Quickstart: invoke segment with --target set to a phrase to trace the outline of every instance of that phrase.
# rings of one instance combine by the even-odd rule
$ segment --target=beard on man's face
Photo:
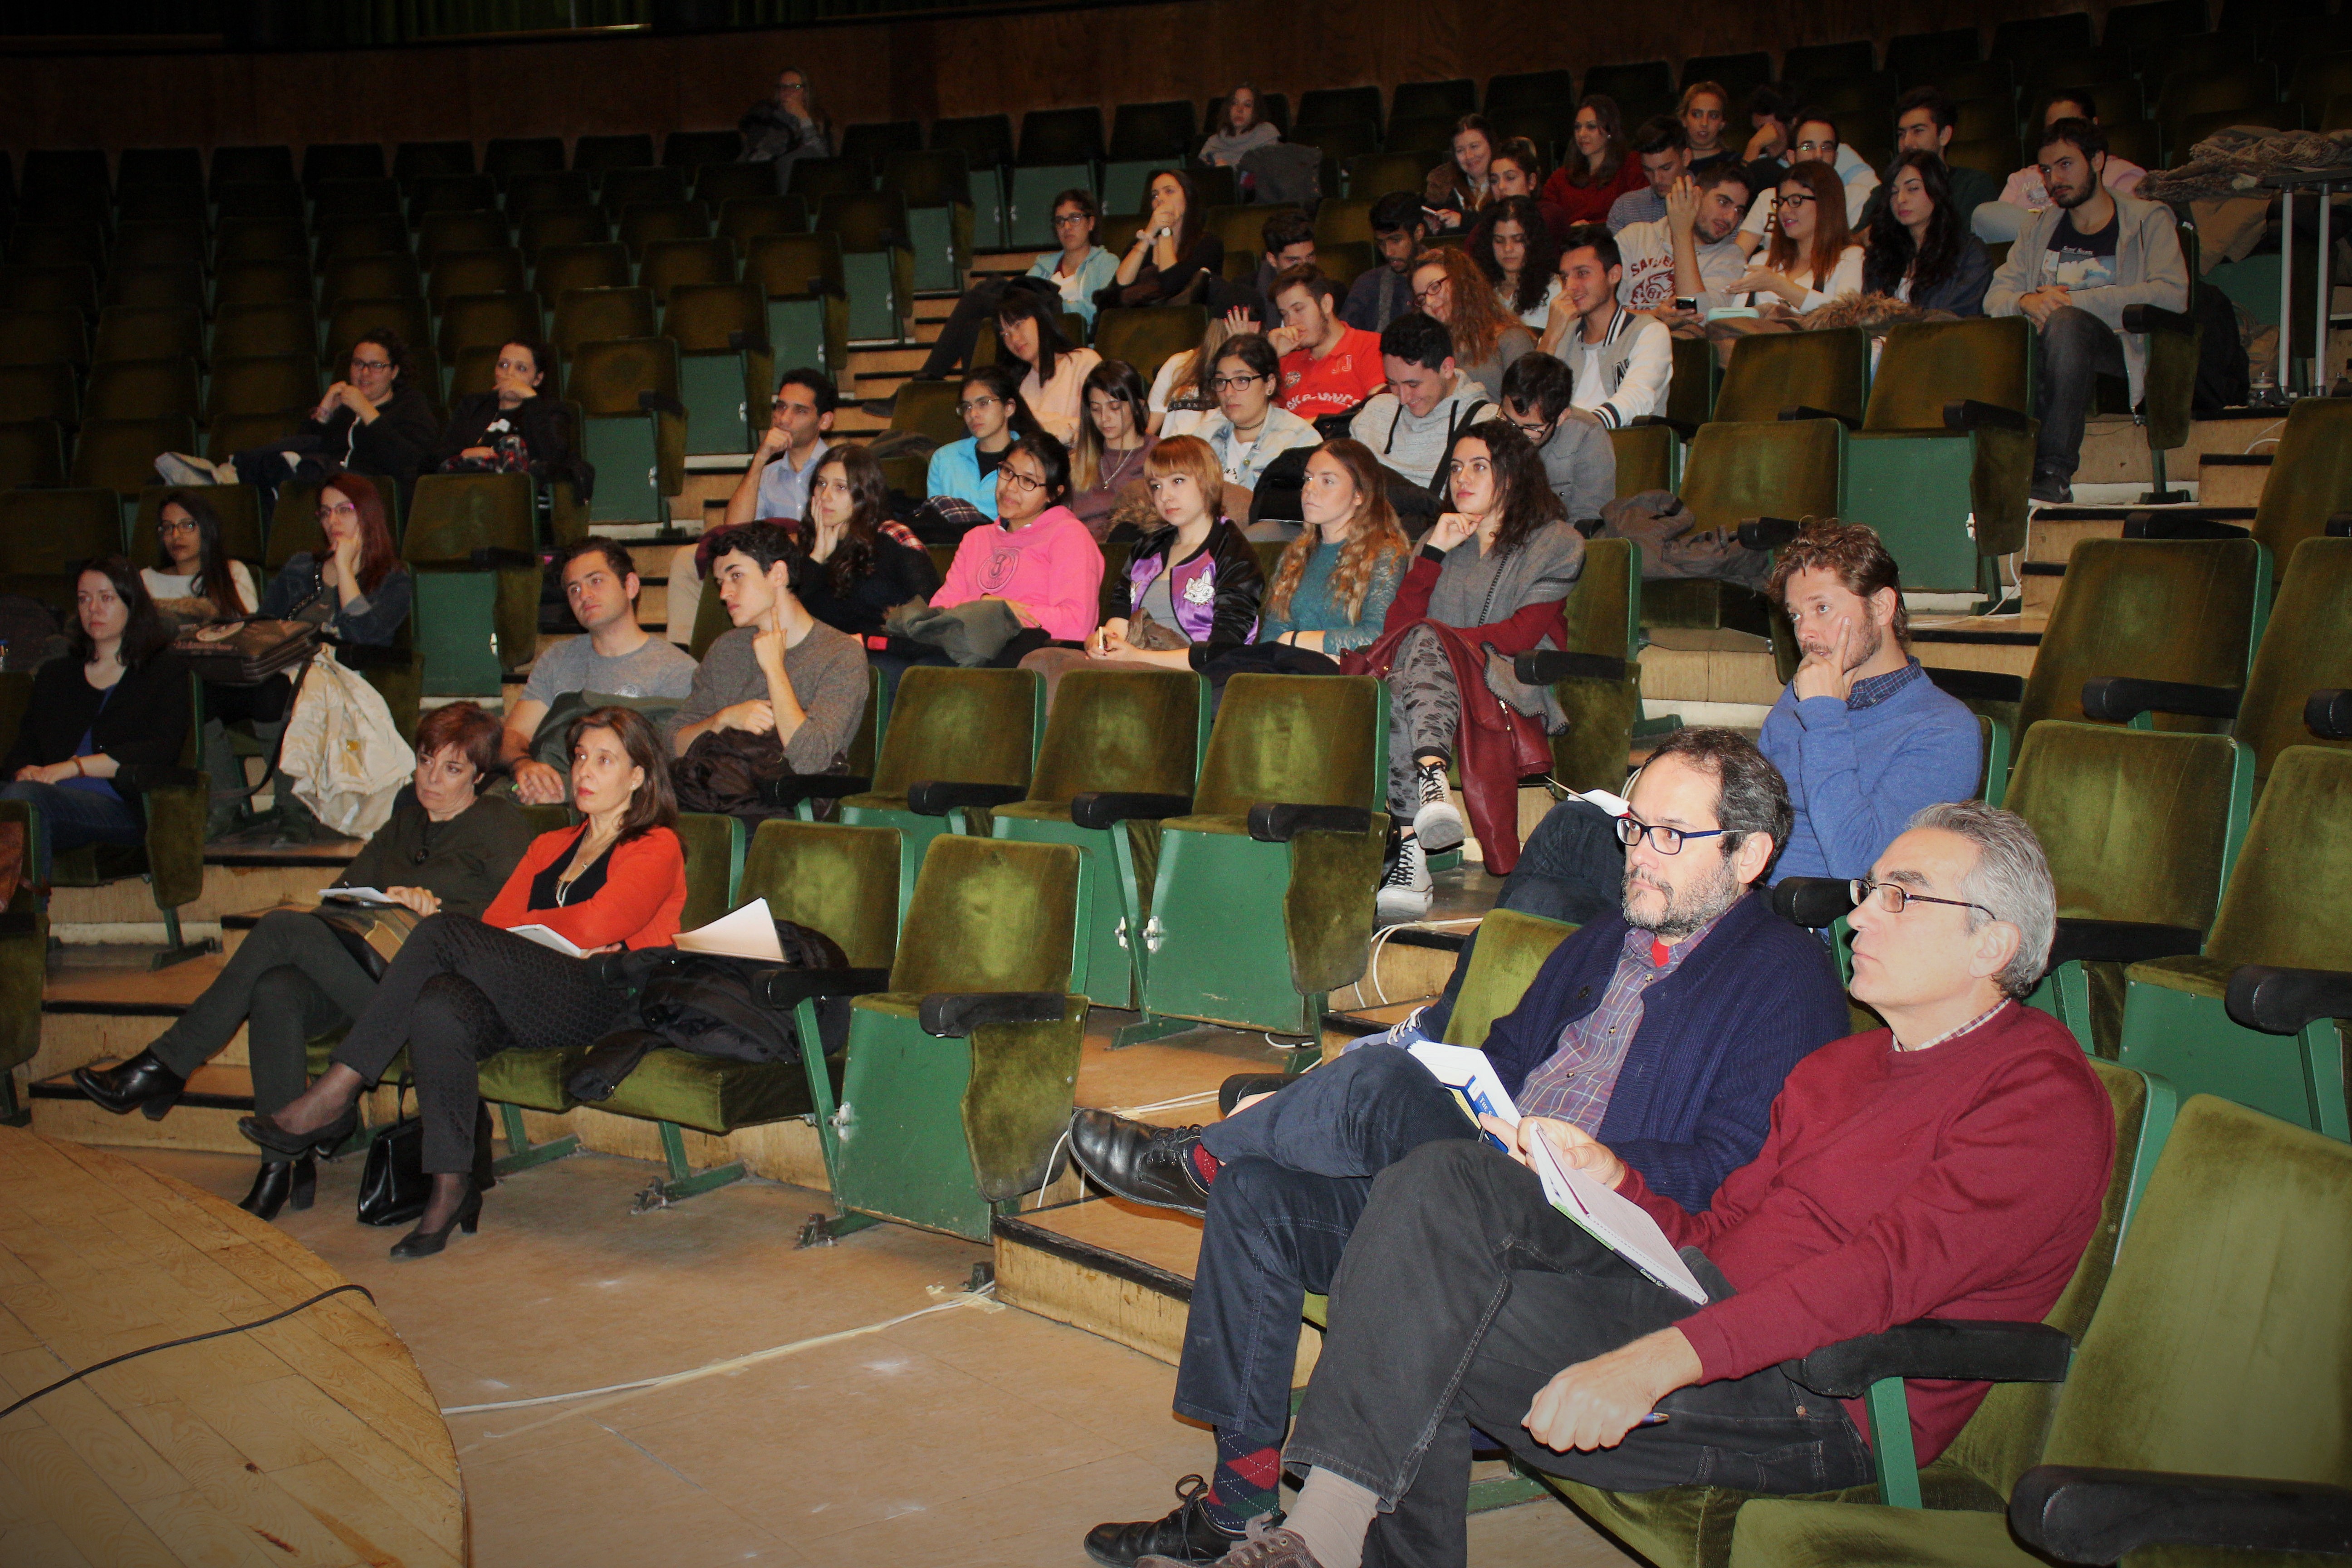
[[[1712,871],[1684,889],[1675,889],[1650,879],[1629,860],[1622,886],[1622,911],[1628,924],[1670,941],[1685,937],[1727,910],[1744,892],[1727,855],[1720,857]],[[1637,908],[1637,897],[1645,899],[1650,908]],[[1685,844],[1686,852],[1697,844]]]

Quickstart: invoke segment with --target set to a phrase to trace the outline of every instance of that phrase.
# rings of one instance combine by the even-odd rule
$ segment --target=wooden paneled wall
[[[788,63],[807,71],[836,122],[1008,111],[1046,107],[1185,97],[1202,103],[1239,79],[1295,95],[1305,89],[1492,73],[1762,49],[1975,25],[2085,7],[2104,13],[2109,0],[1691,0],[1665,5],[1622,0],[1162,0],[981,17],[951,17],[678,37],[644,36],[423,46],[409,48],[299,54],[122,54],[0,58],[0,146],[129,146],[422,140],[728,127]]]

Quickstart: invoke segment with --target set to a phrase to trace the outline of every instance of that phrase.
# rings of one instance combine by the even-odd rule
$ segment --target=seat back
[[[666,166],[679,167],[732,163],[742,156],[742,137],[738,131],[731,129],[694,131],[672,131],[664,137],[662,162]]]
[[[407,184],[409,216],[412,225],[421,227],[424,218],[432,215],[487,211],[499,205],[499,194],[495,180],[486,175],[464,174],[424,176]]]
[[[886,122],[865,122],[847,126],[842,131],[838,144],[844,156],[862,157],[877,164],[891,153],[923,150],[924,142],[920,121],[904,120]]]
[[[1551,738],[1554,776],[1572,789],[1618,789],[1624,780],[1633,723],[1639,716],[1638,670],[1629,669],[1627,679],[1616,683],[1578,679],[1555,684],[1554,694],[1570,721],[1567,731]],[[1565,650],[1635,660],[1639,651],[1642,608],[1641,551],[1632,541],[1604,538],[1588,542],[1582,570],[1561,608],[1566,626]]]
[[[1105,791],[1191,795],[1203,742],[1204,694],[1200,678],[1189,670],[1075,669],[1064,676],[1053,703],[1026,798],[1063,805],[1080,793]]]
[[[654,298],[648,289],[630,286],[569,289],[556,297],[551,335],[555,346],[577,365],[577,356],[583,344],[620,339],[649,337],[656,331]]]
[[[649,392],[678,397],[679,374],[677,344],[669,338],[649,335],[584,342],[570,351],[570,372],[564,395],[578,403],[585,416],[635,415],[640,412],[639,394]]]
[[[715,233],[735,246],[739,255],[748,258],[754,240],[768,235],[797,235],[808,233],[809,224],[805,203],[798,197],[764,195],[754,197],[731,197],[719,205]]]
[[[687,286],[734,283],[736,277],[736,252],[730,242],[710,237],[688,238],[656,239],[647,244],[641,257],[639,282],[658,303],[667,303],[675,289]]]
[[[2060,916],[2160,924],[2202,930],[2209,925],[2242,834],[2251,796],[2251,755],[2226,736],[2137,731],[2100,724],[2051,721],[2032,726],[2018,750],[2002,804],[2030,823],[2048,858]]]
[[[1528,986],[1559,944],[1578,928],[1573,925],[1498,907],[1479,921],[1475,950],[1443,1037],[1447,1043],[1475,1047],[1483,1045],[1495,1019],[1515,1011]]]
[[[1671,490],[1675,488],[1674,472],[1675,437],[1672,427],[1659,423],[1612,429],[1608,432],[1615,460],[1618,495],[1628,496],[1646,490]]]
[[[765,898],[772,919],[790,921],[821,931],[842,947],[852,968],[890,968],[898,947],[899,834],[896,828],[807,823],[773,816],[761,823],[745,855],[737,889],[740,900]]]
[[[962,153],[951,150],[903,150],[891,153],[881,162],[880,190],[900,194],[908,208],[937,207],[971,201],[968,160]]]
[[[758,282],[768,299],[810,298],[822,294],[840,295],[844,291],[841,238],[836,233],[824,232],[761,235],[752,239],[747,250],[744,278]]]
[[[224,184],[248,183],[292,182],[297,177],[291,147],[282,144],[215,146],[211,154],[208,178],[215,191]]]
[[[1737,341],[1717,391],[1712,418],[1734,423],[1778,420],[1782,411],[1803,405],[1857,421],[1863,417],[1869,363],[1869,339],[1856,327],[1811,331],[1754,334]]]
[[[446,301],[458,297],[520,291],[526,288],[524,256],[520,249],[503,246],[495,248],[444,252],[434,258],[426,292],[437,310],[446,309]]]
[[[633,281],[628,252],[617,243],[606,241],[547,245],[535,253],[532,281],[543,302],[553,309],[567,292],[583,289],[626,289]]]
[[[618,210],[616,237],[634,258],[642,260],[649,245],[662,241],[707,238],[710,232],[709,215],[701,203],[688,198],[671,201],[633,203]]]
[[[2352,879],[2352,750],[2297,745],[2282,750],[2252,816],[2241,853],[2225,889],[2207,942],[2206,956],[2227,966],[2254,963],[2288,967],[2352,970],[2352,900],[2339,895]]]
[[[681,812],[674,826],[684,848],[687,897],[679,916],[680,930],[692,930],[722,917],[735,907],[736,886],[745,860],[745,829],[741,818],[719,814]]]
[[[2329,516],[2352,510],[2352,399],[2304,398],[2292,407],[2257,505],[2252,531],[2255,538],[2267,545],[2284,569],[2303,540],[2321,536]]]
[[[187,413],[159,417],[85,419],[77,439],[69,481],[77,486],[109,488],[125,499],[137,495],[154,477],[153,460],[158,453],[194,451],[196,433],[193,418]]]
[[[666,204],[686,201],[688,195],[686,176],[681,169],[655,167],[629,167],[608,170],[598,183],[599,203],[608,214],[619,217],[631,206],[643,204]]]
[[[602,245],[611,240],[611,226],[602,208],[585,202],[573,205],[537,207],[520,214],[517,226],[517,244],[535,267],[542,255],[554,247],[579,245]]]
[[[2281,750],[2291,745],[2344,746],[2352,742],[2319,740],[2304,724],[2304,707],[2311,691],[2352,687],[2352,539],[2307,538],[2295,547],[2291,570],[2284,573],[2251,668],[2232,734],[2253,750],[2257,788],[2265,781]]]
[[[1686,509],[1696,515],[1697,529],[1735,528],[1744,519],[1770,516],[1796,519],[1835,517],[1842,510],[1840,478],[1843,427],[1832,419],[1780,421],[1768,422],[1710,422],[1701,426],[1688,447],[1679,494]]]
[[[509,185],[520,176],[563,171],[565,152],[561,137],[492,138],[484,148],[482,170]]]
[[[1381,710],[1385,688],[1370,677],[1328,677],[1246,674],[1229,679],[1218,710],[1195,795],[1194,812],[1201,815],[1240,816],[1260,802],[1354,806],[1376,812],[1383,808],[1387,736]]]
[[[318,296],[322,310],[346,299],[423,298],[422,273],[414,257],[406,254],[380,253],[369,255],[341,257],[329,262],[321,272]]]
[[[395,147],[392,165],[392,176],[404,184],[429,178],[469,176],[475,174],[476,164],[473,144],[468,139],[424,142],[403,142]]]
[[[594,205],[593,184],[588,174],[577,171],[536,171],[514,174],[506,183],[504,205],[509,216],[519,219],[530,211]]]
[[[913,432],[927,435],[942,443],[961,438],[965,429],[954,407],[961,396],[961,384],[953,380],[930,381],[910,380],[900,386],[892,412],[890,428],[895,432]]]
[[[1943,405],[1968,398],[2029,415],[2032,409],[2032,323],[2021,316],[1900,324],[1889,331],[1872,385],[1863,426],[1869,431],[1943,429]]]
[[[1168,159],[1183,159],[1196,144],[1199,135],[1191,100],[1178,100],[1120,105],[1115,110],[1107,156],[1113,161]]]
[[[449,299],[442,306],[438,346],[444,360],[452,363],[468,348],[487,346],[494,349],[517,339],[536,342],[544,330],[539,297],[530,291],[511,290],[464,295]]]
[[[49,420],[64,427],[79,425],[80,403],[73,364],[61,360],[23,364],[0,364],[0,420]]]
[[[998,167],[1012,162],[1013,147],[1010,116],[1000,114],[937,119],[931,124],[929,144],[934,150],[955,150],[964,153],[972,170]]]
[[[793,160],[787,176],[788,194],[799,195],[813,206],[832,195],[863,194],[874,188],[871,166],[863,157],[818,157]]]
[[[2252,540],[2167,541],[2098,539],[2080,542],[2071,554],[2022,697],[2016,725],[2020,734],[2042,719],[2083,719],[2082,686],[2095,677],[2121,675],[2229,688],[2242,687],[2259,608],[2267,598],[2268,556]],[[2210,731],[2219,721],[2158,717],[2158,729]]]
[[[922,666],[908,669],[901,678],[876,765],[873,789],[886,795],[904,795],[915,782],[938,779],[1029,787],[1043,717],[1044,684],[1035,671]]]
[[[313,189],[327,182],[385,178],[386,169],[382,144],[371,142],[348,142],[344,143],[311,143],[305,147],[301,162],[301,181],[305,187]]]
[[[1162,306],[1140,308],[1108,307],[1097,313],[1094,345],[1103,358],[1126,361],[1149,384],[1168,359],[1196,347],[1207,330],[1207,310],[1201,305]]]
[[[533,547],[533,497],[530,476],[519,473],[425,474],[417,479],[400,550],[404,560],[415,563],[465,563],[475,551],[488,549],[530,552]]]
[[[225,225],[231,220],[266,218],[301,221],[307,217],[307,206],[301,187],[296,183],[274,181],[215,184],[214,191],[215,215]]]
[[[53,417],[10,419],[0,414],[0,489],[59,485],[64,478],[63,437],[59,423]]]
[[[299,257],[220,262],[215,277],[215,300],[216,310],[237,304],[272,304],[292,301],[310,309],[314,297],[313,279],[308,261]]]
[[[703,164],[696,168],[693,178],[693,196],[714,214],[730,200],[769,198],[774,196],[777,188],[772,167],[763,163],[730,163]]]
[[[675,340],[683,353],[710,353],[729,350],[739,333],[754,342],[764,342],[766,330],[763,297],[755,284],[716,280],[678,283],[668,291],[662,319],[662,334]]]
[[[86,364],[91,356],[86,316],[77,309],[0,309],[0,365],[30,365],[52,363]]]
[[[1034,165],[1076,163],[1099,160],[1103,154],[1102,112],[1095,106],[1030,110],[1024,116],[1015,163]]]
[[[307,410],[319,400],[320,387],[316,354],[306,352],[300,353],[225,359],[215,363],[206,396],[206,421],[223,415],[260,414]]]
[[[897,192],[861,191],[824,195],[820,202],[815,225],[817,230],[838,236],[841,249],[845,254],[908,248],[908,241],[906,196]]]
[[[914,885],[891,973],[890,990],[900,993],[994,991],[1067,992],[1071,969],[1080,854],[1075,847],[946,834],[932,839]]]
[[[2053,1464],[2352,1485],[2352,1314],[2342,1310],[2352,1288],[2352,1146],[2202,1094],[2182,1107],[2072,1366],[2042,1458]]]
[[[650,166],[655,161],[654,142],[649,132],[582,135],[575,140],[572,156],[572,168],[595,173],[612,169]]]
[[[11,310],[71,309],[88,314],[94,311],[99,300],[97,276],[89,265],[45,266],[11,264],[0,271],[0,309]]]
[[[249,485],[236,484],[206,487],[200,493],[220,519],[222,547],[226,557],[257,566],[263,561],[264,539],[258,491]],[[148,542],[153,540],[163,501],[181,493],[175,487],[155,484],[142,490],[129,536],[133,561],[144,560]]]
[[[428,268],[434,268],[440,258],[455,253],[505,249],[512,242],[507,216],[487,206],[480,208],[437,210],[424,214],[418,221],[415,249]]]

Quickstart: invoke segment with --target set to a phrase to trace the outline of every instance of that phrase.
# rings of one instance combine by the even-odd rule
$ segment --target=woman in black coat
[[[882,637],[884,618],[891,608],[912,600],[927,600],[940,585],[940,577],[927,552],[887,532],[887,488],[879,462],[863,445],[828,448],[812,476],[807,521],[802,525],[801,542],[819,568],[800,597],[804,607],[819,621],[858,637]]]
[[[33,805],[37,828],[31,843],[33,880],[47,883],[53,856],[91,844],[137,845],[145,837],[140,781],[145,770],[174,767],[180,760],[191,716],[191,683],[185,665],[168,651],[171,637],[132,564],[118,553],[86,565],[76,581],[77,616],[68,637],[68,653],[41,666],[21,728],[0,766],[0,798]]]
[[[352,345],[348,379],[333,383],[297,435],[283,441],[237,454],[231,459],[239,480],[261,489],[269,502],[288,479],[313,477],[341,468],[390,478],[404,490],[412,485],[439,434],[426,393],[418,384],[404,342],[389,329],[362,333]]]
[[[501,344],[495,365],[493,390],[459,398],[452,406],[450,420],[428,458],[429,468],[439,472],[528,472],[533,476],[571,480],[583,500],[590,493],[592,469],[576,456],[569,414],[558,399],[541,394],[549,355],[541,343],[519,338]]]
[[[1983,243],[1968,230],[1968,215],[1955,208],[1946,164],[1933,153],[1913,150],[1901,155],[1894,165],[1867,233],[1864,271],[1864,292],[1895,297],[1924,310],[1943,310],[1963,317],[1983,316],[1983,300],[1992,275],[1990,258]]]

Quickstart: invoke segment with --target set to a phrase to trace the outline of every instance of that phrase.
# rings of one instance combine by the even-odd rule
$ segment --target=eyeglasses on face
[[[1213,377],[1210,383],[1211,390],[1218,393],[1243,388],[1259,380],[1266,378],[1255,374],[1234,375],[1221,375]]]
[[[1076,212],[1055,214],[1051,221],[1055,227],[1080,226],[1091,220],[1087,214]]]
[[[1426,288],[1414,289],[1412,297],[1418,304],[1427,305],[1433,302],[1444,293],[1448,286],[1448,279],[1441,279]]]
[[[334,518],[348,518],[356,519],[358,512],[356,505],[348,500],[337,503],[319,505],[314,514],[318,521],[324,523]]]
[[[1911,902],[1945,905],[1976,910],[1990,918],[1998,918],[1987,908],[1970,901],[1932,897],[1908,891],[1897,883],[1875,883],[1857,878],[1849,881],[1849,893],[1856,908],[1869,905],[1886,913],[1898,914]]]
[[[1818,198],[1809,193],[1784,193],[1778,196],[1777,201],[1780,205],[1799,205],[1814,204]]]
[[[1034,493],[1042,489],[1045,482],[1044,479],[1031,476],[1017,469],[1007,467],[1000,467],[998,472],[1001,479],[1009,482],[1024,493]]]
[[[155,531],[159,535],[165,536],[183,532],[194,534],[200,531],[199,524],[193,518],[184,518],[179,520],[161,519],[155,526]]]
[[[349,363],[352,370],[355,372],[380,372],[391,370],[394,364],[387,359],[362,359],[355,355]]]
[[[979,411],[1002,405],[1005,401],[989,395],[960,402],[955,405],[955,412],[960,416],[964,416],[975,411]]]
[[[1670,856],[1677,855],[1686,840],[1718,837],[1727,830],[1685,830],[1665,826],[1645,824],[1628,815],[1617,818],[1617,834],[1622,843],[1631,848],[1646,835],[1652,847],[1660,854]]]

